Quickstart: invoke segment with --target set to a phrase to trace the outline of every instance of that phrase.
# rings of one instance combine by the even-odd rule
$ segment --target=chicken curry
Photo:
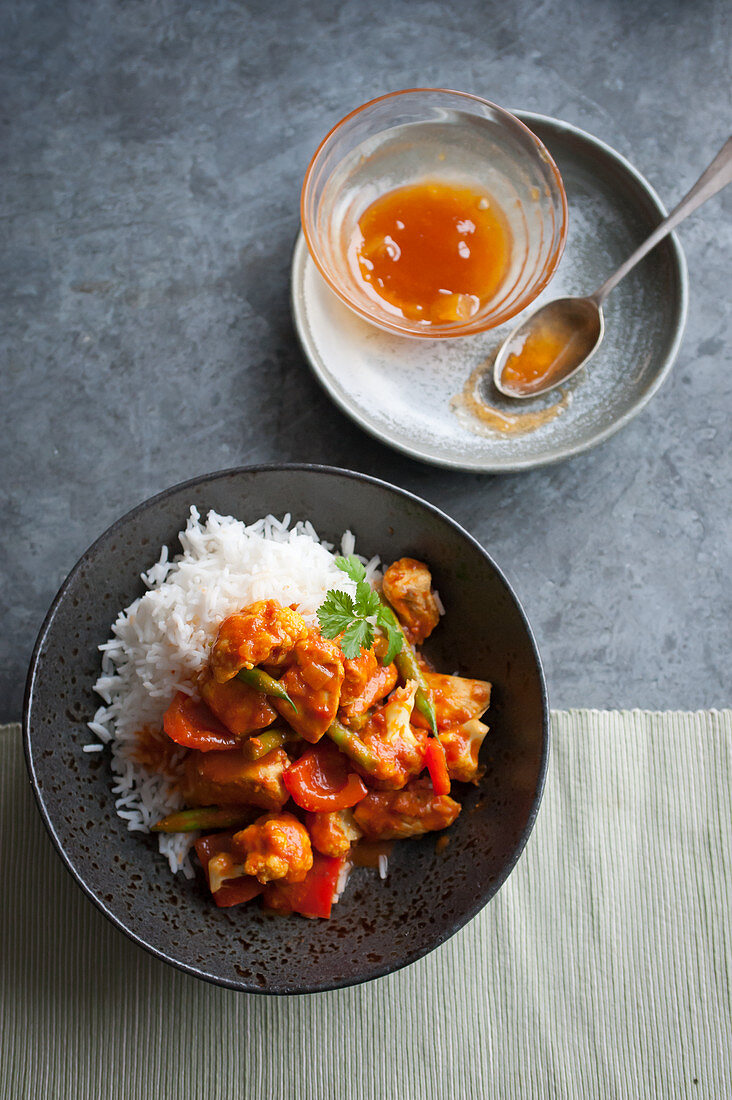
[[[163,832],[201,832],[195,847],[215,904],[230,907],[260,896],[268,910],[326,918],[338,897],[359,845],[415,837],[450,826],[460,813],[460,803],[452,795],[451,783],[477,783],[482,772],[477,756],[488,728],[481,719],[489,703],[491,687],[488,682],[435,672],[418,649],[438,624],[441,610],[427,565],[404,557],[387,568],[378,594],[361,581],[365,613],[344,629],[345,618],[320,616],[320,627],[309,625],[295,607],[286,607],[274,600],[260,600],[227,617],[220,625],[195,696],[178,692],[164,716],[165,738],[186,750],[178,784],[185,808],[153,826]]]

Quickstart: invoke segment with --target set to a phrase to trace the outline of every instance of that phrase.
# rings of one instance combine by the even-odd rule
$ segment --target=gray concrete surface
[[[681,195],[729,133],[731,21],[727,0],[619,0],[408,2],[150,2],[5,1],[0,9],[1,203],[3,246],[0,281],[2,380],[1,485],[3,509],[0,720],[18,717],[32,643],[57,586],[83,550],[113,519],[149,495],[191,475],[238,464],[280,460],[325,462],[366,471],[413,490],[447,510],[481,539],[513,580],[538,635],[554,706],[693,708],[730,704],[732,389],[728,344],[732,193],[716,199],[680,231],[690,270],[691,306],[685,343],[670,379],[642,416],[601,448],[560,466],[500,479],[443,472],[405,459],[363,434],[330,405],[306,367],[291,329],[287,270],[298,222],[298,190],[309,156],[325,131],[358,103],[397,87],[439,85],[473,91],[503,104],[556,115],[599,135],[631,159],[669,203]]]

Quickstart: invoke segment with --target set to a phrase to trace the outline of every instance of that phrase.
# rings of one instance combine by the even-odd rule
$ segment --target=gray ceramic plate
[[[606,337],[590,366],[567,385],[560,414],[530,432],[504,434],[489,427],[458,402],[473,371],[486,363],[518,319],[490,332],[456,340],[431,341],[387,335],[356,316],[329,290],[314,266],[301,234],[295,248],[292,269],[292,310],[302,347],[318,379],[339,407],[372,435],[414,457],[446,467],[494,473],[535,467],[580,453],[610,436],[642,409],[662,382],[677,353],[684,327],[688,297],[684,256],[675,237],[666,238],[612,293],[605,308]],[[545,144],[558,164],[567,192],[570,213],[568,242],[556,276],[531,309],[551,298],[592,292],[634,249],[666,213],[652,188],[623,157],[594,137],[563,122],[524,112],[515,112]],[[500,409],[525,414],[527,403],[506,402],[485,378],[477,384],[479,397]],[[544,399],[544,405],[561,399],[557,392]]]
[[[548,712],[542,669],[528,623],[509,585],[481,546],[445,515],[414,496],[363,475],[321,467],[285,466],[231,470],[179,485],[141,505],[112,526],[80,559],[57,595],[37,640],[27,683],[24,722],[27,763],[44,822],[69,871],[98,907],[137,943],[189,973],[239,990],[274,993],[312,992],[369,980],[413,962],[458,930],[493,896],[516,862],[531,829],[541,796],[548,752]],[[348,527],[354,531],[360,552],[391,560],[403,554],[421,555],[430,563],[447,610],[430,651],[441,667],[491,679],[496,687],[489,715],[491,730],[483,749],[487,772],[481,787],[461,791],[463,810],[442,853],[435,852],[435,837],[396,844],[385,883],[368,870],[357,871],[329,922],[265,915],[258,905],[217,910],[202,881],[172,877],[152,837],[129,833],[114,811],[107,754],[85,754],[81,748],[92,739],[85,725],[98,704],[91,688],[99,672],[98,646],[107,639],[116,613],[144,591],[139,574],[155,560],[163,543],[177,553],[177,535],[194,503],[203,515],[212,508],[250,522],[268,512],[312,519],[321,536],[334,540]]]

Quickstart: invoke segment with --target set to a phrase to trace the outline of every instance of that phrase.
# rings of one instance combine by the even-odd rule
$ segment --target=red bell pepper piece
[[[212,895],[217,907],[229,907],[247,902],[264,892],[264,887],[254,876],[246,876],[225,883]]]
[[[212,895],[217,907],[228,907],[247,902],[264,891],[264,886],[252,876],[244,876],[223,883]],[[201,837],[195,844],[195,849],[210,888],[208,869],[209,862],[213,857],[222,853],[230,854],[232,850],[232,838],[236,830],[229,831]]]
[[[231,749],[237,745],[237,738],[221,723],[204,703],[189,696],[182,692],[178,692],[163,717],[163,728],[168,737],[178,744],[205,752],[215,750]]]
[[[444,747],[439,739],[435,737],[430,737],[427,742],[425,753],[425,761],[432,783],[433,789],[436,795],[446,795],[450,793],[451,786]]]
[[[234,833],[238,830],[230,829],[225,831],[200,837],[195,843],[195,850],[208,881],[208,863],[214,856],[223,852],[232,853],[232,840]]]
[[[363,799],[368,792],[361,778],[349,769],[348,761],[331,742],[322,742],[303,753],[298,760],[284,772],[283,781],[289,793],[298,806],[310,812],[329,812],[349,808]]]
[[[310,918],[329,918],[338,882],[345,860],[326,856],[313,851],[313,866],[302,882],[294,884],[271,883],[266,888],[263,899],[265,906],[285,913],[297,913]]]

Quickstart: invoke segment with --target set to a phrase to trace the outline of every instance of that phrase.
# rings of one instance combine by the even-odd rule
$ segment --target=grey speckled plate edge
[[[439,457],[425,452],[417,445],[407,445],[395,439],[380,426],[370,422],[358,405],[343,395],[331,384],[327,370],[312,339],[307,322],[303,286],[305,262],[308,255],[304,237],[301,230],[295,244],[291,268],[291,308],[295,329],[303,352],[315,376],[328,395],[343,412],[369,434],[404,454],[429,464],[451,469],[497,474],[522,471],[553,464],[587,451],[608,439],[641,412],[663,383],[675,360],[683,337],[688,307],[688,276],[685,256],[675,233],[665,238],[674,260],[679,288],[678,302],[670,346],[651,384],[640,394],[632,407],[604,429],[589,433],[586,439],[573,446],[558,447],[555,453],[546,456],[500,462],[483,461],[472,463],[458,460],[446,454]],[[613,160],[647,196],[661,220],[667,212],[655,190],[630,162],[613,148],[598,138],[564,121],[532,112],[514,110],[514,114],[530,127],[539,126],[563,134],[569,134]]]
[[[536,821],[546,781],[550,746],[549,704],[543,667],[532,629],[521,604],[510,583],[484,547],[453,519],[436,507],[418,496],[382,480],[357,472],[322,465],[289,463],[230,468],[200,476],[173,486],[137,505],[116,521],[84,552],[63,582],[50,607],[37,637],[27,676],[23,712],[23,736],[26,767],[43,823],[64,865],[76,883],[103,914],[135,943],[159,959],[197,978],[239,991],[269,995],[286,995],[319,992],[360,984],[399,970],[430,953],[472,920],[502,886],[520,858]],[[403,509],[417,508],[429,514],[432,520],[445,525],[474,552],[478,553],[492,573],[496,583],[513,606],[530,655],[536,682],[541,720],[541,748],[537,762],[536,782],[522,829],[516,838],[510,855],[488,887],[478,891],[451,924],[433,935],[428,945],[406,950],[397,964],[364,966],[362,973],[320,983],[261,988],[246,981],[233,980],[189,964],[146,941],[145,937],[128,925],[94,890],[68,850],[64,826],[48,808],[36,764],[33,712],[43,676],[43,649],[54,628],[57,615],[67,602],[77,577],[96,555],[110,553],[110,540],[121,535],[127,525],[150,509],[161,506],[177,494],[194,491],[215,482],[233,478],[274,472],[320,474],[346,479],[395,494]],[[139,834],[126,834],[128,839]]]

